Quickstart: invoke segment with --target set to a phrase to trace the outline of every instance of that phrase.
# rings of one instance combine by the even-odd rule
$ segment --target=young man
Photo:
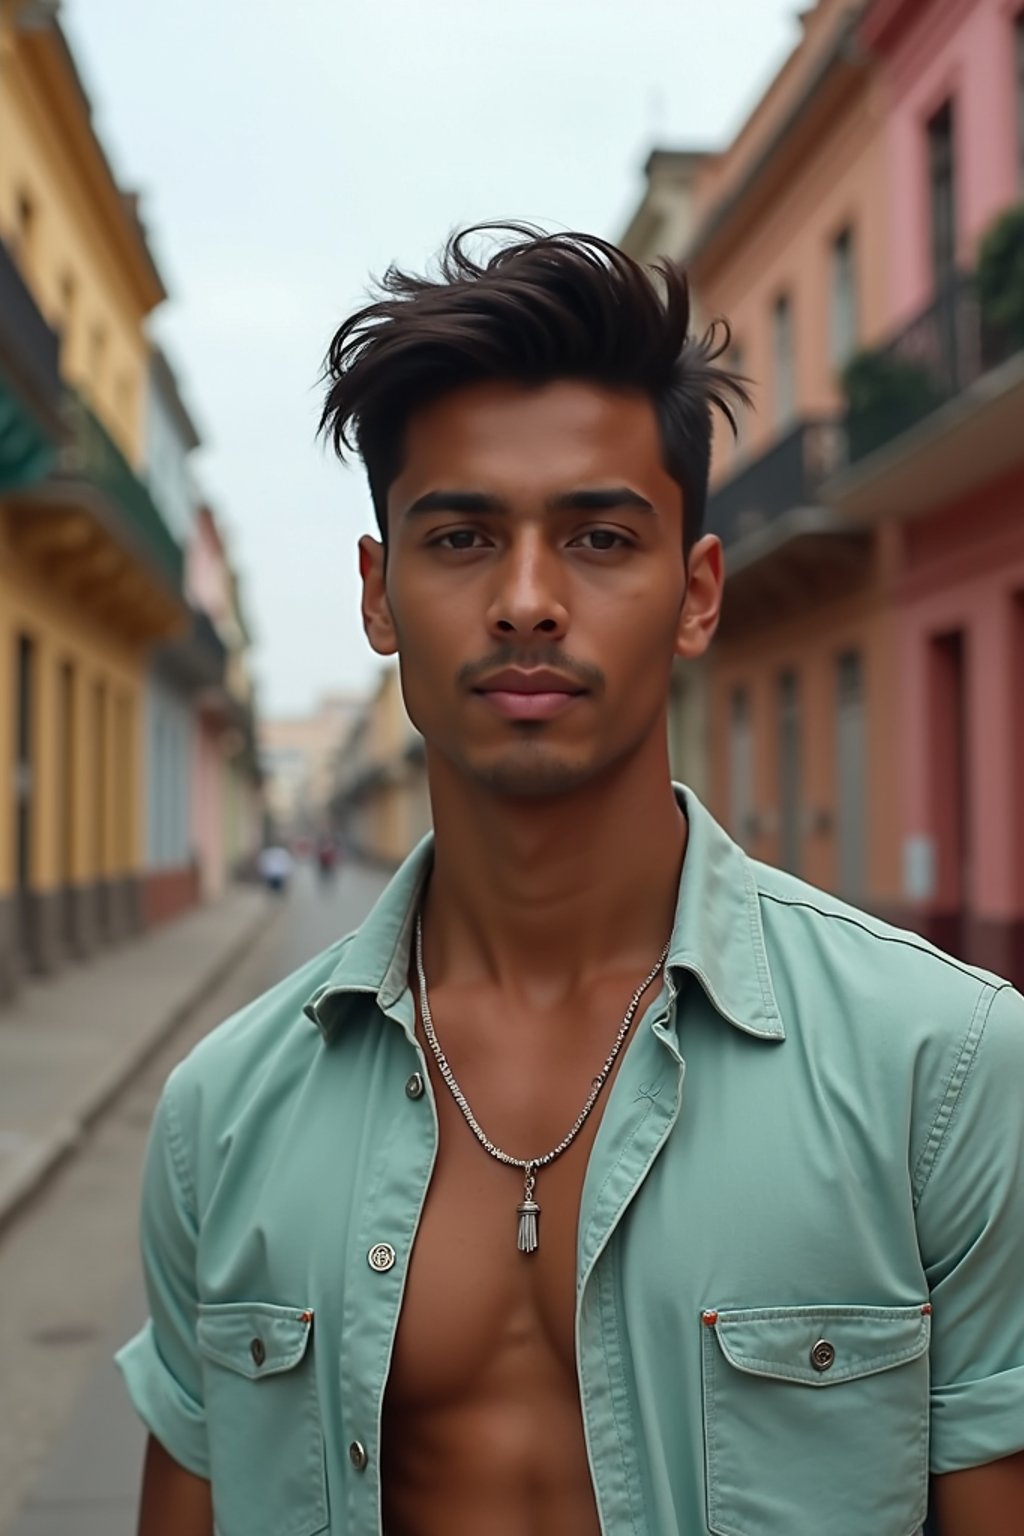
[[[665,706],[672,662],[702,657],[716,629],[724,584],[720,541],[702,533],[713,405],[729,413],[743,388],[716,368],[715,336],[692,340],[685,280],[669,269],[658,280],[598,239],[514,230],[486,263],[454,242],[435,281],[389,273],[382,298],[343,325],[331,346],[324,426],[363,455],[381,534],[360,541],[364,627],[375,652],[399,657],[407,709],[426,741],[435,833],[409,859],[360,929],[214,1032],[170,1077],[156,1118],[146,1170],[142,1239],[152,1319],[118,1358],[150,1435],[140,1529],[144,1535],[299,1536],[698,1536],[908,1536],[924,1521],[930,1477],[943,1536],[1019,1536],[1024,1527],[1024,1000],[1007,985],[745,856],[689,791],[669,781]]]

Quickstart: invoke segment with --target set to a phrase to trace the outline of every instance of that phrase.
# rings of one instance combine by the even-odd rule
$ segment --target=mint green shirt
[[[928,1475],[983,1463],[1024,1449],[1024,999],[1009,986],[744,855],[688,790],[678,789],[690,833],[664,986],[631,1033],[590,1157],[579,1216],[575,1326],[579,1385],[591,1473],[604,1536],[909,1536],[924,1519]],[[173,1458],[211,1482],[219,1536],[366,1536],[379,1531],[382,1406],[407,1269],[436,1152],[437,1120],[408,982],[413,915],[432,854],[429,838],[407,859],[362,927],[214,1031],[170,1076],[154,1121],[145,1176],[141,1237],[152,1319],[117,1357],[138,1412]]]

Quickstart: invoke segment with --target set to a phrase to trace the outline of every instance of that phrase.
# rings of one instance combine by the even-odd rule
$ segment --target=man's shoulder
[[[750,860],[750,867],[760,907],[769,967],[795,976],[810,992],[820,985],[837,1004],[844,997],[868,1003],[883,1017],[915,1015],[929,1020],[932,1026],[961,1030],[974,1011],[1010,984],[1005,979],[944,952],[922,936],[850,904],[782,870]]]

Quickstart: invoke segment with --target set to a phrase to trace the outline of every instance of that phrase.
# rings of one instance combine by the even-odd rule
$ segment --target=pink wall
[[[901,27],[897,21],[876,43],[888,94],[889,218],[891,240],[890,319],[897,326],[928,305],[932,292],[926,123],[948,98],[953,99],[959,261],[966,267],[974,263],[979,239],[996,215],[1021,195],[1017,159],[1016,54],[1013,45],[1014,19],[1024,9],[1020,0],[935,0],[931,3],[901,7],[914,18]]]
[[[1021,509],[1024,504],[1024,471],[907,529],[906,574],[902,583],[900,617],[902,672],[902,793],[904,830],[907,836],[933,839],[940,845],[934,907],[951,908],[964,903],[982,918],[1007,919],[1024,910],[1024,742],[1019,723],[1024,613],[1024,540],[1021,529]],[[966,726],[963,737],[967,786],[966,833],[971,854],[966,889],[958,889],[956,874],[942,854],[941,812],[952,784],[949,756],[938,750],[935,691],[931,665],[936,637],[955,632],[964,635]]]
[[[186,586],[190,600],[205,611],[215,623],[225,620],[229,611],[229,574],[224,549],[211,514],[204,507],[196,518],[192,536],[186,552]]]

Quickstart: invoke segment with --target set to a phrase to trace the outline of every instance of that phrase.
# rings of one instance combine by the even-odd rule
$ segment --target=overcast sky
[[[194,460],[201,485],[227,530],[256,641],[255,668],[263,713],[303,712],[328,689],[365,689],[380,670],[359,629],[355,544],[374,524],[361,467],[345,471],[314,442],[319,365],[336,324],[390,260],[422,267],[455,224],[509,216],[617,237],[643,191],[642,167],[650,147],[713,147],[729,140],[799,35],[794,0],[324,0],[174,0],[174,4],[142,4],[137,0],[66,0],[63,14],[106,148],[122,184],[141,189],[152,245],[172,298],[153,320],[206,445]]]

